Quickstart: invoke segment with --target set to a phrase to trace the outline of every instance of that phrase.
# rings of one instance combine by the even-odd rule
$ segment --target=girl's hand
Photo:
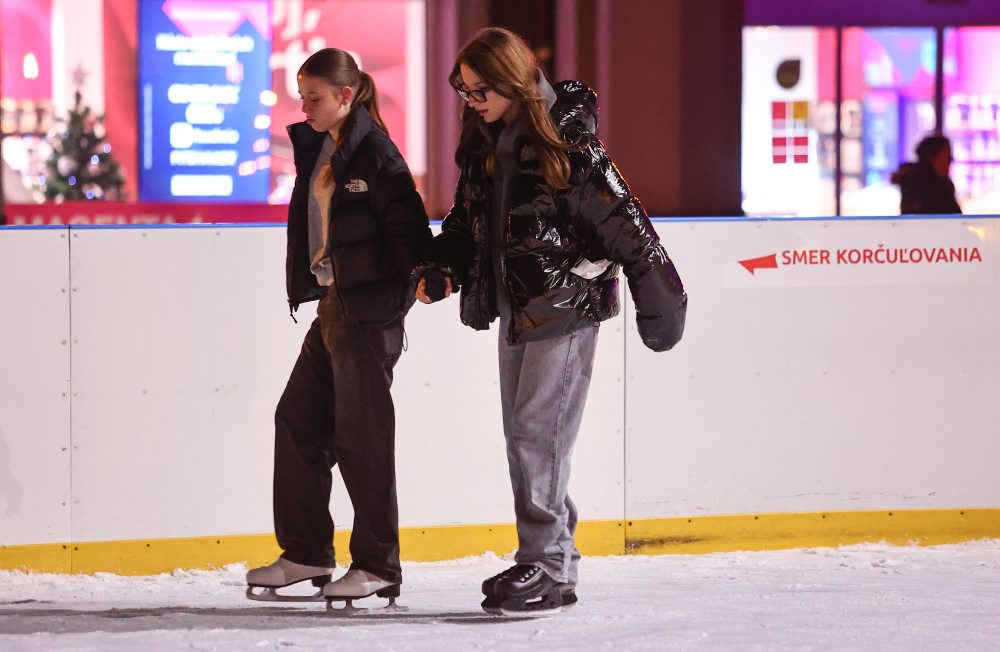
[[[417,285],[415,295],[418,300],[426,304],[430,304],[436,301],[449,297],[452,293],[452,286],[450,276],[442,274],[437,270],[428,270],[420,280]],[[429,296],[427,285],[427,276],[432,273],[440,274],[443,279],[443,293],[438,296],[433,296],[438,293],[432,291]]]

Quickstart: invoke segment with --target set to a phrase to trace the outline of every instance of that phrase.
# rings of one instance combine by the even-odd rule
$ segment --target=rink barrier
[[[994,388],[1000,385],[1000,271],[997,267],[1000,218],[962,216],[948,219],[916,218],[818,220],[658,219],[654,225],[680,269],[692,298],[684,341],[669,354],[652,354],[639,343],[629,294],[622,291],[622,314],[602,326],[590,395],[574,457],[570,491],[580,511],[579,545],[585,555],[646,554],[829,546],[869,541],[931,544],[1000,537]],[[280,225],[201,225],[194,227],[0,228],[0,299],[8,317],[0,321],[0,568],[146,573],[273,560],[270,502],[274,406],[316,307],[304,304],[294,325],[283,308],[284,228]],[[396,370],[397,478],[404,559],[437,560],[492,552],[506,556],[516,545],[496,391],[496,333],[475,333],[457,323],[457,301],[415,307],[406,323],[409,347]],[[335,472],[332,502],[338,526],[351,525],[350,501]],[[900,254],[956,258],[934,265],[878,265]],[[346,554],[348,530],[336,531],[337,552]],[[833,265],[812,265],[826,250]]]
[[[965,510],[911,510],[759,514],[579,523],[576,539],[581,552],[584,556],[686,554],[802,548],[824,548],[868,542],[884,542],[897,545],[937,545],[1000,537],[1000,509],[973,509]],[[240,562],[252,567],[272,562],[280,552],[273,535],[248,535],[0,547],[0,568],[55,573],[83,573],[112,572],[124,575],[144,575],[168,573],[176,569],[217,568]],[[402,560],[407,561],[440,561],[490,553],[505,557],[516,549],[516,529],[512,523],[468,526],[404,528],[400,531]],[[350,564],[349,545],[350,531],[336,531],[333,541],[341,567]]]

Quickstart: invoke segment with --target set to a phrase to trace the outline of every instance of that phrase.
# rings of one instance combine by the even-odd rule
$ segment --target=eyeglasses
[[[455,90],[463,101],[469,101],[471,97],[476,103],[483,103],[487,101],[486,93],[493,89],[486,88],[470,90],[460,87],[455,87]]]

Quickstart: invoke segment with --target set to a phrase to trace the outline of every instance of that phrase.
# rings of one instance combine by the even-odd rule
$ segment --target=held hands
[[[451,278],[440,270],[432,267],[426,270],[421,277],[416,288],[416,298],[423,303],[430,304],[448,297],[452,294],[452,287]]]

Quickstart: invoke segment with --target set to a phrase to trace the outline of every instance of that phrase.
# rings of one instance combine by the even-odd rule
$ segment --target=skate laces
[[[491,579],[495,580],[499,580],[506,579],[514,575],[518,572],[522,565],[515,565],[508,568],[496,575]]]
[[[529,566],[525,571],[524,569],[518,579],[521,582],[525,582],[536,574],[542,570],[536,566]]]
[[[529,579],[542,570],[538,566],[526,564],[517,564],[501,573],[496,580],[506,580],[516,578],[516,582],[524,582]]]

